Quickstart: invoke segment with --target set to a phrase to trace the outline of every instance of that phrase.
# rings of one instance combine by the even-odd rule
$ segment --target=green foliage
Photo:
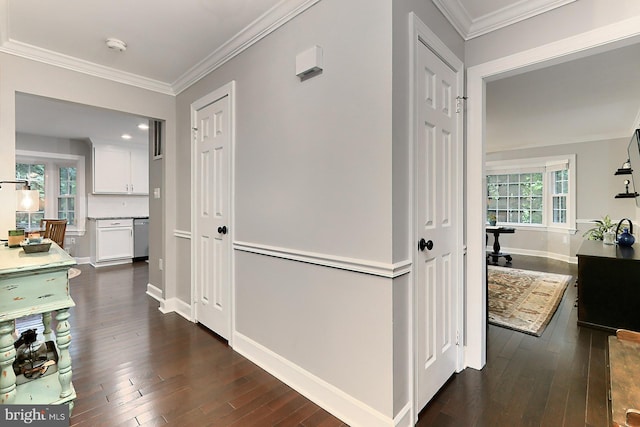
[[[603,240],[604,233],[610,231],[615,231],[617,224],[613,223],[610,217],[607,215],[601,220],[593,220],[598,225],[586,231],[583,235],[583,237],[587,237],[588,240]]]

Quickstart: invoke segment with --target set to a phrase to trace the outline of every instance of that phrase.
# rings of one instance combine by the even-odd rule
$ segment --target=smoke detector
[[[121,40],[114,38],[109,38],[106,40],[106,44],[108,48],[122,52],[124,52],[127,48],[127,46],[125,42]]]

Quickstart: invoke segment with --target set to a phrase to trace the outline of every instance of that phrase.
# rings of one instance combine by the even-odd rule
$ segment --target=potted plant
[[[607,214],[600,220],[594,220],[596,226],[586,231],[583,235],[583,237],[587,237],[588,240],[604,240],[606,233],[616,234],[615,233],[616,224],[612,222],[611,218]]]
[[[492,226],[495,226],[496,224],[496,215],[493,213],[489,213],[487,216],[489,224]]]

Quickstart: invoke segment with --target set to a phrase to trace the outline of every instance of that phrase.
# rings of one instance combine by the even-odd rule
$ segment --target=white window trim
[[[491,161],[485,163],[485,193],[487,188],[486,181],[486,175],[518,173],[524,173],[531,172],[535,170],[543,172],[543,185],[545,190],[544,199],[544,211],[543,216],[544,224],[524,224],[502,223],[504,225],[530,230],[565,233],[573,233],[577,232],[576,223],[576,154],[566,154],[568,155]],[[569,174],[569,196],[567,202],[567,223],[562,225],[551,223],[552,213],[552,195],[549,186],[549,182],[550,172],[562,169],[568,166]]]
[[[66,232],[71,235],[84,235],[86,231],[86,207],[85,184],[85,157],[80,155],[66,154],[24,150],[15,150],[16,163],[27,162],[32,162],[45,164],[45,195],[51,194],[58,195],[56,187],[59,177],[53,177],[50,175],[51,165],[64,161],[75,164],[77,168],[76,175],[76,225],[69,225]],[[57,196],[54,201],[45,205],[45,218],[57,218]]]

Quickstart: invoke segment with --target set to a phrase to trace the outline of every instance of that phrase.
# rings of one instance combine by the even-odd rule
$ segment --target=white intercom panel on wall
[[[316,45],[306,51],[299,53],[296,57],[296,75],[301,78],[320,71],[323,69],[323,52],[321,47]]]

